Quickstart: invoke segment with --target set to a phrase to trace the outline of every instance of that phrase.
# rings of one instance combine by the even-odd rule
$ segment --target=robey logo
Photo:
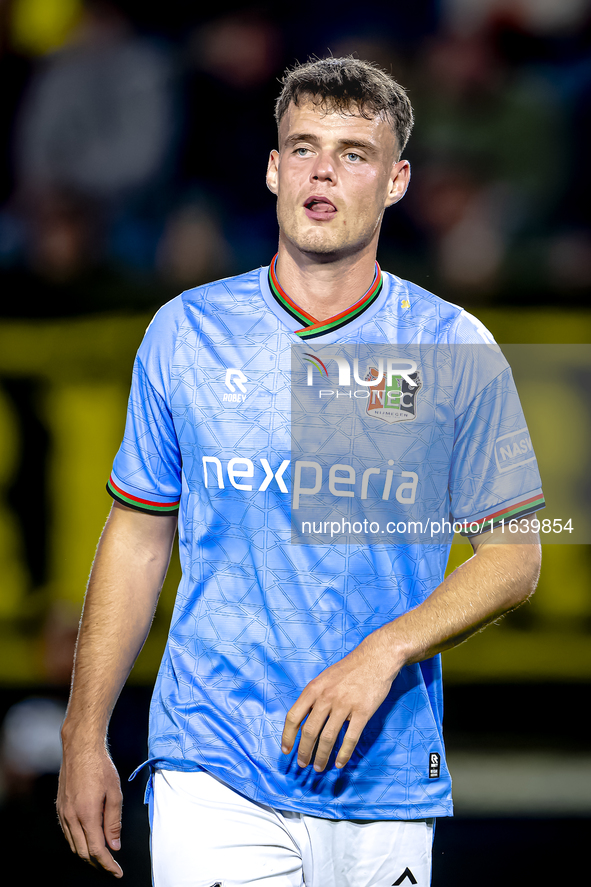
[[[237,368],[227,368],[225,378],[225,385],[229,392],[224,392],[222,400],[224,402],[241,403],[245,401],[247,392],[245,384],[248,380],[243,371]],[[236,387],[238,388],[240,393],[236,392]]]

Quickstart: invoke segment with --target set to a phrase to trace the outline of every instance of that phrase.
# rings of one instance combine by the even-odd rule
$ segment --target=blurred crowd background
[[[591,0],[423,0],[288,6],[228,2],[202,5],[182,0],[153,5],[131,0],[0,0],[0,778],[0,823],[22,871],[31,878],[53,866],[64,885],[90,883],[98,876],[70,859],[52,813],[63,714],[81,603],[94,548],[110,504],[104,486],[121,434],[134,351],[154,310],[184,288],[267,264],[276,250],[275,200],[263,184],[268,152],[277,142],[272,108],[284,69],[311,56],[354,54],[387,68],[408,89],[418,120],[407,151],[414,175],[406,198],[386,214],[379,255],[381,266],[475,312],[502,343],[585,343],[590,341],[591,223]],[[439,828],[435,858],[436,886],[538,883],[533,875],[572,857],[591,811],[588,710],[591,681],[591,555],[587,545],[547,545],[540,588],[532,603],[446,657],[448,746],[457,788],[458,821]],[[542,446],[542,478],[558,490],[571,486],[588,503],[591,369],[590,353],[579,350],[572,365],[557,356],[542,391],[532,367],[519,386],[535,446]],[[166,634],[178,572],[173,562],[153,630],[115,714],[110,742],[125,777],[145,757],[146,703]],[[150,884],[140,779],[128,788],[126,812],[128,883]],[[454,546],[451,567],[470,554],[466,546]]]
[[[382,65],[407,87],[417,113],[417,126],[407,152],[416,177],[403,205],[387,216],[382,244],[382,263],[442,294],[472,305],[582,303],[591,280],[591,247],[587,209],[591,194],[589,109],[591,104],[590,11],[588,0],[422,0],[411,3],[368,2],[363,9],[347,0],[311,17],[272,6],[225,3],[223,15],[199,13],[189,1],[169,0],[164,9],[134,0],[1,0],[0,61],[3,140],[0,175],[0,263],[3,279],[27,298],[6,301],[5,313],[53,316],[156,303],[180,287],[268,262],[276,241],[273,199],[262,184],[268,151],[276,144],[272,105],[284,67],[314,55],[357,53]]]

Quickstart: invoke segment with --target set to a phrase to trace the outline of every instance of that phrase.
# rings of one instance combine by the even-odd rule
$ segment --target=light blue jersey
[[[452,803],[442,735],[441,665],[439,656],[402,669],[384,703],[370,720],[347,767],[334,768],[335,751],[324,773],[297,766],[296,751],[287,757],[279,750],[285,715],[310,680],[352,650],[367,634],[421,603],[443,579],[449,552],[449,538],[408,534],[401,521],[447,517],[472,533],[488,529],[503,515],[517,518],[543,507],[539,475],[509,367],[481,324],[461,309],[378,269],[369,292],[351,310],[321,323],[300,310],[281,289],[272,267],[190,290],[161,308],[148,328],[136,359],[124,440],[115,460],[108,491],[123,504],[158,514],[178,510],[182,575],[168,641],[152,698],[148,760],[154,768],[193,770],[203,768],[251,799],[275,807],[335,819],[408,819],[451,815]],[[377,532],[353,532],[354,540],[301,534],[303,512],[317,521],[374,519]],[[391,346],[419,348],[420,358],[400,367],[387,361]],[[331,418],[332,405],[355,402],[354,422]],[[363,441],[362,450],[347,452],[351,433]],[[302,392],[320,405],[308,414]],[[396,519],[384,542],[379,536],[389,519]],[[355,364],[356,347],[371,351]],[[291,387],[292,365],[300,381]]]

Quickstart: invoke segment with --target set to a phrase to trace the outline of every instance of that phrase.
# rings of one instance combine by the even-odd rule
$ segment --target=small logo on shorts
[[[407,867],[400,877],[393,883],[392,887],[397,887],[397,885],[401,885],[406,879],[412,884],[418,884],[417,880],[409,868]]]
[[[436,752],[432,752],[429,756],[429,779],[440,778],[440,754]]]

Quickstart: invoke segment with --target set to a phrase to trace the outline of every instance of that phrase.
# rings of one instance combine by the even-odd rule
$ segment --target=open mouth
[[[312,196],[305,202],[304,206],[306,213],[309,217],[318,220],[326,220],[332,217],[337,211],[336,206],[329,200],[325,197],[321,196]]]

